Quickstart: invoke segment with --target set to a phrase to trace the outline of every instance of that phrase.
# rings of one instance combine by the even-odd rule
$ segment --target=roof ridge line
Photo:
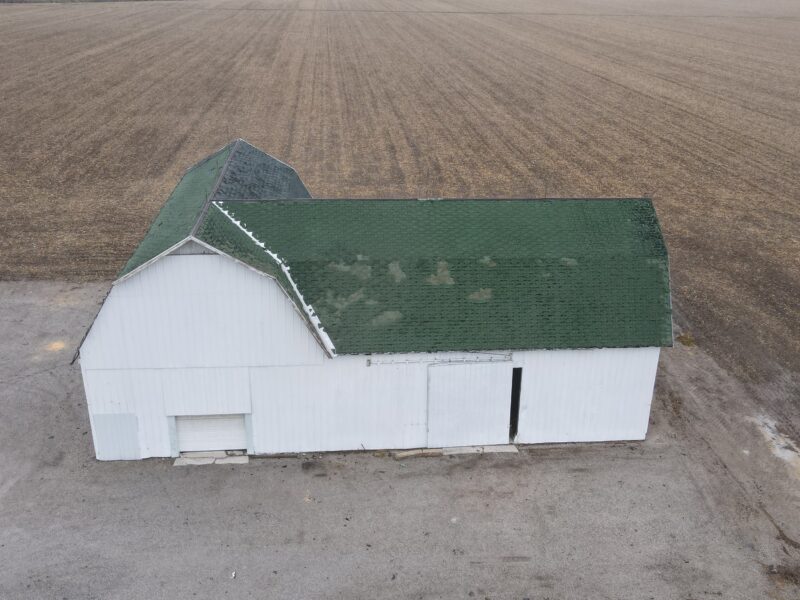
[[[205,200],[197,219],[189,233],[189,236],[195,236],[206,216],[213,197],[214,197],[220,186],[223,178],[230,164],[233,157],[244,140],[238,138],[233,142],[233,146],[215,181],[214,185]]]
[[[277,162],[288,168],[294,173],[301,184],[311,196],[310,192],[308,192],[308,188],[299,173],[294,167],[259,147],[242,138],[237,138],[236,142],[241,142],[257,150]],[[270,198],[266,198],[262,200],[270,200]],[[230,201],[231,199],[225,200]]]
[[[215,150],[209,155],[197,161],[182,172],[181,178],[197,167],[202,166],[206,162],[210,160],[217,154],[229,146],[231,146],[232,142],[228,142],[228,143],[219,148]]]
[[[285,198],[228,198],[221,202],[229,203],[252,204],[268,202],[283,203],[320,201],[328,203],[337,202],[393,202],[426,203],[473,202],[541,202],[550,201],[603,202],[617,202],[648,201],[652,202],[652,198],[646,197],[571,197],[452,197],[430,198],[400,197],[385,197],[381,198],[371,197],[354,198],[342,197],[311,197],[305,198],[301,197]]]
[[[296,170],[292,166],[278,158],[251,143],[246,140],[242,138],[237,138],[235,142],[242,142],[255,149],[259,151],[285,166],[296,172]]]

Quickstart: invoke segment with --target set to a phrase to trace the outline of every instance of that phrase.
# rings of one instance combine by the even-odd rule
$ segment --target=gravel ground
[[[281,458],[255,458],[247,465],[173,467],[170,459],[106,464],[94,460],[78,363],[70,365],[73,354],[108,285],[53,282],[0,282],[0,554],[3,558],[1,598],[471,598],[600,599],[797,598],[800,557],[800,463],[779,423],[769,421],[769,401],[780,396],[780,387],[752,388],[725,372],[700,347],[680,345],[663,353],[649,435],[645,442],[524,447],[519,454],[421,458],[399,461],[379,453],[338,453]]]

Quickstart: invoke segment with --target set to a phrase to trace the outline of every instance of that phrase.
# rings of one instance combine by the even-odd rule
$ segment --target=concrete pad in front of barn
[[[500,444],[496,445],[450,447],[442,449],[443,455],[475,454],[496,453],[518,453],[518,449],[516,445],[512,444]]]
[[[216,459],[213,457],[179,457],[174,460],[173,466],[200,466],[214,464]]]
[[[777,452],[774,439],[795,439],[782,422],[759,417],[771,410],[758,389],[723,371],[701,347],[680,345],[663,353],[646,441],[521,447],[518,454],[483,452],[398,461],[387,452],[332,453],[258,459],[230,468],[172,469],[173,459],[102,463],[95,460],[79,365],[69,362],[108,287],[108,283],[0,282],[0,525],[4,564],[0,598],[133,598],[152,597],[397,598],[679,598],[720,597],[736,599],[796,597],[800,558],[797,476],[783,447]]]

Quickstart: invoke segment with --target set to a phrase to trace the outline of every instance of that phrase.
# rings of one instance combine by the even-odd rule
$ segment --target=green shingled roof
[[[210,202],[234,199],[261,198],[310,198],[310,194],[293,168],[278,160],[240,139],[230,143],[187,171],[160,211],[144,238],[118,276],[125,275],[189,236],[199,225],[199,221],[204,217]]]
[[[238,221],[239,238],[251,241],[243,248],[227,246],[228,253],[261,270],[266,254],[242,229],[287,263],[305,302],[312,306],[339,354],[471,350],[661,346],[671,345],[672,337],[667,255],[652,203],[646,199],[625,200],[305,200],[217,203],[227,214],[214,207],[198,233],[209,245],[221,247],[231,239],[233,221]]]
[[[259,169],[219,167],[225,148],[193,169],[200,169],[191,179],[212,178],[214,169],[222,169],[216,188],[190,203],[184,196],[192,196],[184,177],[154,225],[165,215],[187,236],[186,223],[175,216],[184,208],[197,223],[188,228],[197,239],[277,279],[324,340],[328,337],[338,354],[664,346],[672,344],[671,311],[667,253],[653,206],[649,199],[455,200],[312,200],[297,176],[278,168],[277,183]],[[141,245],[156,245],[152,229]],[[292,199],[285,195],[297,193],[302,198]]]
[[[197,222],[207,198],[211,192],[230,153],[231,145],[228,145],[187,171],[156,217],[146,235],[123,268],[119,275],[124,275],[150,260],[187,237]]]

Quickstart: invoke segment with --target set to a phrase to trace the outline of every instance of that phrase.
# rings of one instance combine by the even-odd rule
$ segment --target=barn
[[[79,350],[96,457],[102,461],[176,456],[185,451],[242,449],[252,454],[504,444],[638,440],[646,435],[660,348],[673,344],[667,251],[650,199],[358,199],[313,199],[293,168],[238,139],[187,170],[112,287]]]

